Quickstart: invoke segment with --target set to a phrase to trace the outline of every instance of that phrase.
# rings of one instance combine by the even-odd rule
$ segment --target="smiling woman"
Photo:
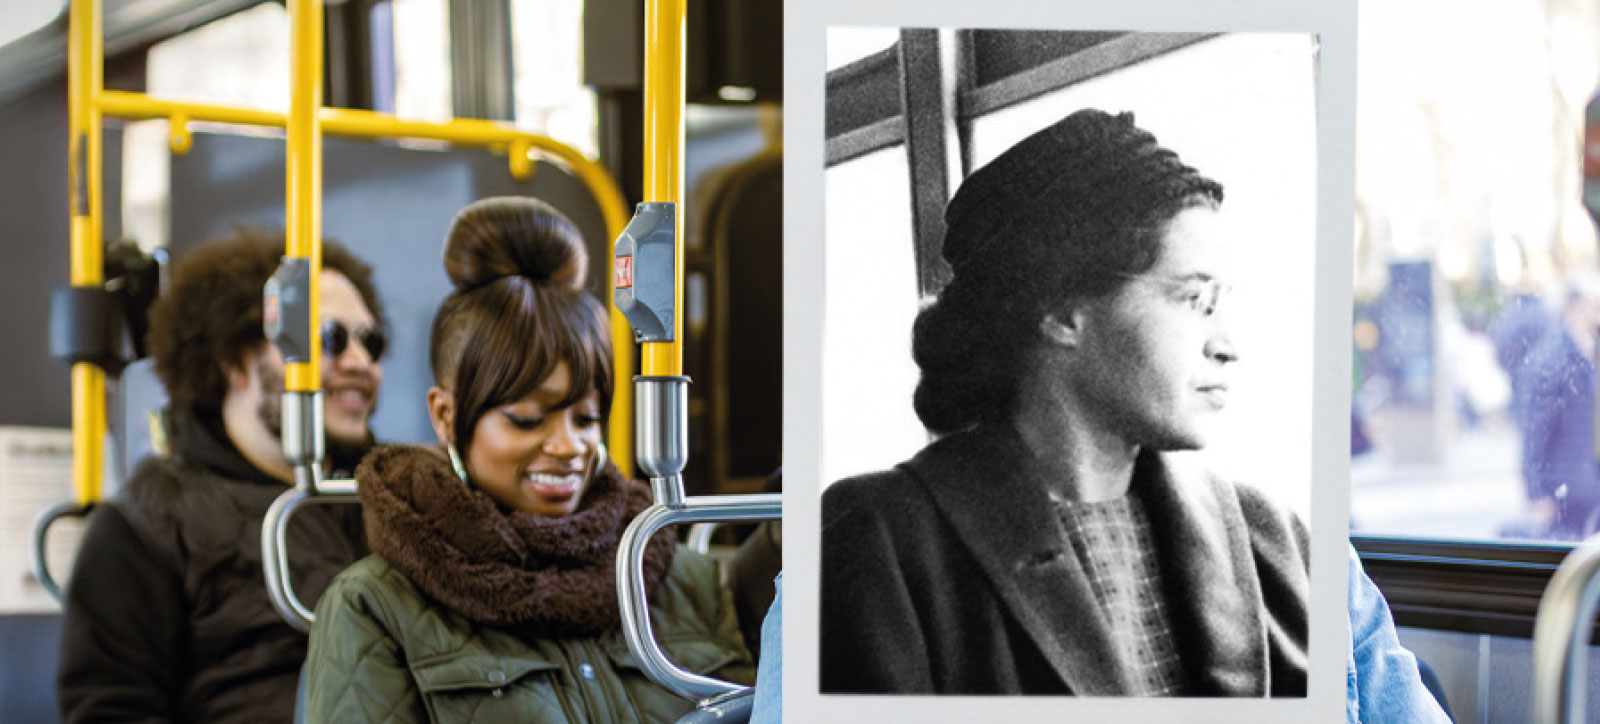
[[[589,480],[605,459],[598,394],[591,391],[574,404],[562,405],[562,401],[569,393],[573,379],[566,363],[560,363],[535,391],[480,418],[472,446],[460,472],[501,504],[519,511],[553,517],[573,513]],[[448,409],[447,396],[442,391],[435,395],[435,419],[441,422]]]
[[[688,712],[694,705],[651,682],[625,652],[616,586],[616,554],[623,529],[651,503],[651,492],[607,462],[601,424],[612,400],[610,338],[603,307],[582,288],[587,259],[579,232],[564,215],[530,198],[492,198],[474,203],[457,215],[445,240],[445,267],[455,288],[435,315],[429,349],[436,384],[427,392],[428,410],[440,447],[392,446],[368,456],[357,473],[372,556],[343,572],[320,601],[308,660],[307,716],[312,721],[421,721],[515,720],[554,724],[576,721],[568,712],[585,712],[583,721],[668,721]],[[749,678],[730,597],[718,587],[713,563],[663,533],[647,544],[642,569],[660,642],[671,658],[701,672]]]

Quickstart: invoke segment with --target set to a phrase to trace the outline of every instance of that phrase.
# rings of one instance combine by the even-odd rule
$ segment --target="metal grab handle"
[[[1567,556],[1551,579],[1539,604],[1534,631],[1533,724],[1568,724],[1584,721],[1586,705],[1586,664],[1590,634],[1593,629],[1600,597],[1600,535],[1585,541]]]
[[[290,517],[302,505],[308,502],[315,503],[356,502],[356,481],[347,479],[317,480],[310,485],[290,488],[276,498],[264,516],[261,530],[262,566],[269,598],[278,612],[290,626],[304,633],[309,633],[316,616],[299,599],[293,591],[290,576],[286,535]]]
[[[781,494],[705,496],[683,498],[681,505],[671,506],[658,503],[644,510],[630,524],[620,540],[617,556],[617,586],[624,634],[630,650],[646,675],[653,681],[674,693],[702,704],[721,696],[747,691],[747,687],[686,671],[667,659],[654,638],[642,572],[645,547],[651,536],[665,526],[684,522],[777,519],[782,517]]]
[[[46,508],[35,518],[30,546],[30,568],[33,575],[44,589],[58,604],[65,605],[64,594],[49,571],[46,556],[46,546],[48,530],[58,519],[69,517],[86,517],[97,504],[93,502],[82,504],[75,501],[65,501]]]

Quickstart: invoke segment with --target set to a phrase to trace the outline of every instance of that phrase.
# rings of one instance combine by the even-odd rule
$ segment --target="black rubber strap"
[[[125,323],[124,316],[111,293],[98,286],[90,287],[68,287],[55,290],[51,300],[50,329],[50,356],[69,364],[84,362],[95,364],[109,371],[119,371],[128,363],[121,350]]]

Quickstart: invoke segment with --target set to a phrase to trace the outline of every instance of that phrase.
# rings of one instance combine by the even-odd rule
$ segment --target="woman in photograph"
[[[439,447],[383,447],[367,457],[357,472],[368,538],[374,553],[336,578],[319,603],[307,666],[309,721],[377,721],[672,722],[695,705],[649,681],[631,656],[620,627],[615,564],[618,542],[629,521],[653,502],[647,485],[625,478],[606,458],[601,431],[612,397],[612,360],[605,311],[581,286],[587,258],[577,229],[553,208],[531,199],[497,197],[472,204],[454,220],[446,242],[445,267],[456,289],[440,306],[431,328],[430,359],[436,383],[426,399]],[[643,566],[656,638],[669,658],[690,671],[748,680],[751,674],[729,597],[709,560],[676,544],[671,532],[663,532],[648,543]]]
[[[1228,236],[1219,213],[1224,191],[1134,124],[1132,116],[1084,109],[1028,137],[967,178],[947,206],[943,253],[953,278],[914,324],[912,353],[920,371],[914,410],[938,440],[891,470],[840,481],[825,492],[823,506],[821,682],[824,693],[1064,694],[1102,696],[1302,696],[1306,695],[1309,538],[1302,522],[1258,492],[1169,458],[1169,452],[1202,448],[1227,402],[1238,354],[1227,328]]]

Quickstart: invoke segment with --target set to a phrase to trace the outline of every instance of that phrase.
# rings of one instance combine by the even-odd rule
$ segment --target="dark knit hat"
[[[1152,134],[1134,125],[1133,113],[1110,114],[1090,108],[1074,113],[1019,142],[965,180],[946,208],[947,236],[942,254],[957,273],[964,262],[995,253],[1014,253],[1013,249],[990,249],[991,245],[1024,239],[1057,242],[1059,234],[1046,234],[1046,240],[1033,232],[1105,225],[1140,216],[1139,210],[1165,206],[1200,193],[1221,203],[1223,187],[1180,161],[1176,153],[1160,146]]]
[[[1006,416],[1011,408],[1027,348],[1036,342],[1039,319],[1068,298],[1100,296],[1119,287],[1128,275],[1146,271],[1160,256],[1165,226],[1182,209],[1197,203],[1221,204],[1223,188],[1185,164],[1147,132],[1135,126],[1131,113],[1113,115],[1093,109],[1079,111],[1019,142],[967,178],[947,206],[943,254],[953,274],[936,302],[920,312],[913,329],[913,357],[922,373],[913,401],[919,417],[932,432],[945,433]]]

